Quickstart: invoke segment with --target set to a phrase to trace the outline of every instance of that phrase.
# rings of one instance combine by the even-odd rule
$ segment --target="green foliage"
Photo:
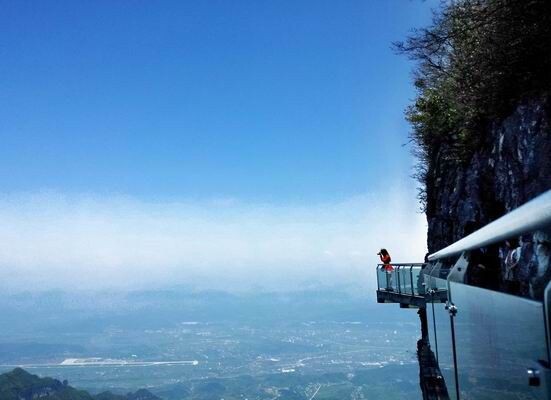
[[[427,28],[415,30],[405,42],[395,43],[397,52],[406,54],[418,63],[414,76],[418,94],[416,100],[406,111],[406,116],[413,128],[412,137],[420,163],[417,177],[425,184],[437,155],[449,162],[460,163],[468,161],[474,150],[486,145],[485,135],[491,122],[506,116],[523,97],[551,91],[551,2],[547,0],[458,0],[451,2],[443,1],[439,10],[435,11],[432,25]]]
[[[92,396],[85,392],[79,391],[54,379],[48,378],[40,378],[36,375],[32,375],[20,368],[16,368],[12,372],[0,375],[0,398],[4,400],[17,400],[35,398],[47,396],[48,399],[57,400],[93,400]]]
[[[115,395],[109,392],[105,392],[95,396],[93,396],[86,392],[78,390],[68,385],[66,381],[62,383],[60,381],[50,378],[41,378],[35,375],[32,375],[20,368],[17,368],[12,371],[0,375],[0,399],[5,400],[23,400],[41,398],[46,398],[49,400],[133,400],[137,399],[142,400],[159,400],[159,398],[144,390],[140,390],[134,394],[130,393],[125,396]]]

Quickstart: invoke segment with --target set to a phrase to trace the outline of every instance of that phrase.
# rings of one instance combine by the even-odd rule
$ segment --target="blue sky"
[[[407,149],[400,146],[407,141],[407,128],[402,111],[413,95],[408,61],[392,52],[390,42],[403,38],[410,28],[428,23],[430,3],[402,0],[386,1],[135,1],[58,1],[54,2],[2,1],[0,57],[1,88],[0,93],[0,187],[6,192],[53,190],[65,192],[122,193],[144,198],[185,197],[233,197],[266,201],[311,201],[345,197],[384,187],[386,182],[407,184],[412,162]]]
[[[310,278],[323,270],[356,280],[377,246],[395,242],[395,248],[408,237],[416,237],[415,243],[395,250],[404,257],[424,255],[424,227],[415,198],[415,182],[410,178],[413,161],[406,143],[409,129],[402,112],[414,95],[411,83],[411,63],[393,53],[390,42],[404,38],[410,29],[428,24],[432,2],[400,0],[362,1],[207,1],[1,1],[0,27],[0,214],[4,223],[0,231],[0,272],[13,277],[14,270],[21,271],[21,283],[36,271],[38,286],[52,271],[65,276],[68,268],[92,281],[100,265],[107,277],[120,272],[120,282],[127,280],[139,263],[145,282],[150,276],[149,266],[164,271],[168,281],[190,278],[185,272],[202,264],[203,272],[233,269],[249,275],[252,269],[277,271],[280,265],[311,271]],[[389,226],[397,226],[395,234],[379,237]]]

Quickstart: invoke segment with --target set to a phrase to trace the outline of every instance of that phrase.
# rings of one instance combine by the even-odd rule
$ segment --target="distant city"
[[[1,333],[0,352],[1,373],[19,366],[31,373],[68,381],[74,387],[94,393],[106,391],[123,394],[143,388],[164,399],[203,398],[248,399],[367,399],[420,398],[417,359],[414,351],[419,335],[415,312],[411,310],[410,317],[388,307],[383,316],[373,306],[373,299],[337,291],[318,291],[283,294],[232,295],[224,293],[187,293],[174,291],[129,293],[113,311],[91,307],[89,302],[81,297],[79,306],[72,295],[58,292],[42,294],[31,299],[13,298],[4,303],[16,307],[0,316],[3,327],[10,320],[9,328]],[[13,312],[25,309],[33,314],[32,322],[22,329],[27,314]]]

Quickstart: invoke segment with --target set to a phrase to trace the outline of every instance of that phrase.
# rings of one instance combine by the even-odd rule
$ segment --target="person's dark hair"
[[[383,248],[383,249],[380,250],[380,253],[384,256],[388,255],[388,251],[387,250]]]

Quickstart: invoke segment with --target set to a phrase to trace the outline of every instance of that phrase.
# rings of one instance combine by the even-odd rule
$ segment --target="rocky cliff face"
[[[447,149],[442,146],[434,155],[428,168],[427,185],[428,248],[430,252],[434,252],[465,236],[473,228],[479,228],[545,191],[551,189],[551,94],[522,101],[507,118],[493,123],[483,135],[482,143],[468,163],[460,163],[446,158]],[[526,263],[526,268],[532,282],[529,291],[538,292],[542,290],[537,281],[547,277],[550,271],[539,269],[532,259],[540,252],[547,253],[551,244],[551,235],[547,232],[539,232],[529,237],[523,238],[521,245],[528,250],[523,252]],[[540,254],[540,258],[550,255]]]

